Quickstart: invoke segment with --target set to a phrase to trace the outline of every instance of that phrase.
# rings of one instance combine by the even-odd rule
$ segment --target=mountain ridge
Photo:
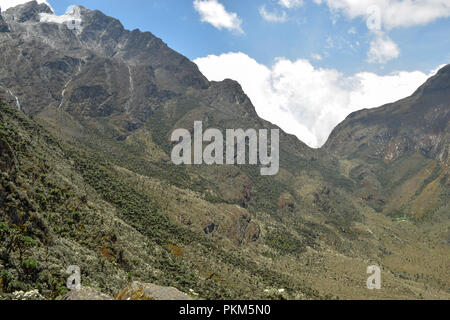
[[[437,74],[429,79],[410,96],[395,102],[377,108],[360,110],[352,113],[333,130],[323,148],[329,151],[347,155],[354,151],[358,154],[357,148],[364,149],[361,154],[365,157],[383,158],[389,162],[409,150],[420,150],[429,157],[434,157],[444,162],[448,161],[449,151],[449,134],[448,130],[450,118],[449,106],[447,102],[450,98],[450,65],[447,65],[439,70]],[[356,127],[363,122],[364,127]]]

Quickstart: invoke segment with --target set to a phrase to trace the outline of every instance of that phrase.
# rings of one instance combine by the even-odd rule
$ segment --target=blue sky
[[[450,63],[450,0],[222,0],[56,0],[47,0],[58,16],[64,14],[69,6],[78,4],[90,9],[97,9],[120,20],[126,28],[152,32],[175,50],[186,56],[197,64],[201,72],[210,80],[219,81],[230,78],[238,81],[252,101],[259,116],[278,125],[287,132],[293,134],[312,147],[321,147],[334,127],[352,112],[364,108],[372,108],[401,99],[411,94],[443,65]],[[0,0],[0,4],[3,8],[27,1],[23,0]]]

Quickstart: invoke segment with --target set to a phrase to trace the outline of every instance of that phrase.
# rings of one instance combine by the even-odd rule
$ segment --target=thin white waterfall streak
[[[81,59],[79,62],[78,69],[77,73],[68,80],[64,86],[63,90],[61,94],[61,101],[58,107],[59,110],[63,105],[65,101],[65,96],[66,90],[68,85],[72,82],[73,78],[74,77],[78,76],[81,72],[82,62]]]
[[[16,104],[17,109],[20,111],[21,110],[21,106],[20,101],[16,95],[14,94],[13,93],[10,89],[6,88],[1,85],[0,84],[0,88],[5,89],[3,90],[7,91],[10,96],[14,97]]]
[[[127,101],[126,108],[126,112],[129,113],[130,109],[130,104],[132,100],[134,91],[134,84],[132,76],[132,71],[130,66],[128,64],[129,80],[129,86],[130,90],[129,95],[129,100]]]
[[[15,97],[17,109],[20,111],[21,109],[21,105],[19,100],[17,96],[13,96]]]

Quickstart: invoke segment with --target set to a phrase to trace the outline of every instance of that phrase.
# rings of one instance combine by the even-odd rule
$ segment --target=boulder
[[[75,290],[72,290],[58,300],[114,300],[113,298],[94,289],[87,287],[82,287],[78,290],[74,289]]]
[[[117,295],[116,299],[119,300],[193,300],[191,297],[175,288],[171,287],[166,287],[153,284],[149,283],[141,283],[135,281],[124,289]]]

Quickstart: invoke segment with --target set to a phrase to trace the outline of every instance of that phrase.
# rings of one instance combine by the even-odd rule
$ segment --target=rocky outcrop
[[[292,195],[288,193],[285,193],[280,196],[278,204],[278,208],[283,210],[285,209],[291,212],[293,212],[295,207],[295,200]]]
[[[60,300],[114,300],[113,298],[98,291],[89,287],[82,287],[78,290],[75,289],[70,291],[67,294],[60,298]]]
[[[240,214],[234,216],[232,220],[232,224],[231,228],[229,232],[229,236],[233,241],[237,245],[247,242],[253,242],[258,240],[260,235],[260,228],[257,223],[253,222],[249,214]]]
[[[39,4],[35,1],[30,1],[20,5],[16,6],[5,11],[4,14],[7,20],[9,20],[21,23],[29,21],[32,22],[38,22],[40,18],[38,16],[42,13],[54,14],[53,13],[49,6],[43,3]]]
[[[4,20],[1,14],[1,8],[0,10],[0,33],[9,32],[9,29],[7,24]]]
[[[216,227],[215,223],[209,223],[203,230],[205,234],[209,234],[213,233]]]
[[[135,281],[119,293],[116,298],[118,300],[192,300],[191,297],[175,288],[171,287],[166,287],[153,284],[149,283],[141,283]]]
[[[105,300],[193,300],[193,298],[175,288],[156,285],[149,283],[143,283],[135,281],[122,290],[116,297],[115,299],[112,297],[92,288],[83,286],[79,290],[73,289],[63,296],[60,297],[56,300],[98,300],[96,301]],[[37,289],[29,292],[15,292],[13,296],[15,300],[45,300],[39,293]]]

